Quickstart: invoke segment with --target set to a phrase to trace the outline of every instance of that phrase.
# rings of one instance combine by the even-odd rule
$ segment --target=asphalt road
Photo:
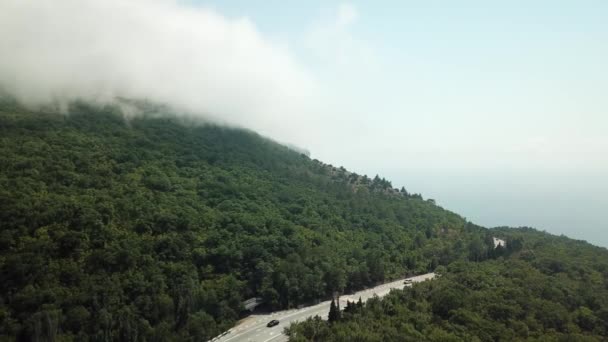
[[[297,309],[276,312],[269,314],[260,314],[252,315],[242,321],[222,336],[213,340],[215,342],[241,342],[245,341],[258,342],[271,342],[287,341],[288,337],[282,334],[284,328],[288,326],[293,322],[306,320],[309,317],[319,316],[326,320],[328,314],[331,301],[325,301],[313,306]],[[340,307],[344,309],[347,300],[352,301],[358,301],[360,296],[364,302],[376,295],[380,297],[384,296],[389,293],[391,289],[403,289],[405,278],[347,295],[340,296]],[[414,282],[420,282],[426,280],[431,279],[435,276],[434,272],[409,278]],[[266,323],[274,319],[280,320],[280,324],[271,328],[266,327]]]

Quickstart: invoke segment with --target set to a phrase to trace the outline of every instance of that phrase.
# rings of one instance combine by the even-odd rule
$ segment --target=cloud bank
[[[315,80],[291,55],[289,49],[265,38],[247,18],[229,19],[209,9],[186,7],[174,1],[112,0],[99,1],[89,0],[3,0],[0,5],[0,88],[23,102],[33,105],[80,99],[107,102],[118,96],[164,103],[183,110],[269,133],[278,128],[277,122],[304,115],[308,104],[314,96]]]
[[[278,5],[266,7],[251,3],[240,3],[241,14],[268,25],[268,16],[285,16],[273,33],[289,41],[289,46],[263,35],[247,17],[226,17],[213,10],[180,5],[178,0],[0,0],[0,89],[32,105],[81,99],[110,102],[116,96],[160,102],[203,117],[250,128],[274,139],[310,149],[314,157],[368,175],[380,174],[413,192],[419,192],[485,225],[533,225],[559,232],[572,232],[580,227],[580,236],[589,239],[604,236],[601,244],[608,245],[603,208],[607,207],[608,125],[606,90],[608,69],[604,66],[608,50],[596,42],[606,41],[604,12],[596,6],[575,6],[580,13],[563,6],[540,6],[538,12],[521,11],[520,6],[480,5],[485,14],[456,6],[388,6],[315,3],[305,5],[322,11],[317,19]],[[223,4],[225,14],[235,4]]]

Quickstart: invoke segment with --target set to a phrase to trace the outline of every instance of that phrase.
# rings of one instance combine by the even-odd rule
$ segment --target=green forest
[[[513,229],[504,228],[496,231],[524,243],[519,250],[480,262],[461,260],[437,268],[438,278],[398,290],[394,290],[384,299],[372,298],[363,305],[351,305],[341,314],[325,322],[316,317],[285,329],[291,341],[519,341],[606,341],[608,334],[608,251],[579,241],[553,236],[530,229]]]
[[[480,340],[484,341],[570,337],[595,340],[608,335],[608,251],[588,244],[527,229],[484,229],[404,188],[396,189],[384,177],[359,175],[327,164],[247,130],[229,128],[173,115],[166,108],[141,103],[139,115],[124,116],[121,107],[71,103],[68,116],[51,109],[29,110],[7,99],[0,101],[0,341],[206,341],[233,326],[245,314],[243,301],[253,297],[263,298],[263,310],[285,309],[320,302],[335,293],[346,293],[402,277],[437,270],[441,277],[351,309],[330,323],[313,320],[289,328],[290,338],[296,341]],[[494,236],[507,240],[507,248],[494,249]]]

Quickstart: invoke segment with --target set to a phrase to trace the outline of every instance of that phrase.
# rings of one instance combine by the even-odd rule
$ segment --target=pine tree
[[[363,304],[360,296],[359,299],[357,303],[357,307],[360,308],[364,307],[363,306]]]
[[[357,308],[357,304],[353,301],[354,302],[351,302],[347,300],[346,306],[344,310],[344,313],[352,313],[356,312]]]
[[[334,299],[332,299],[328,316],[328,320],[331,324],[332,323],[339,320],[340,318],[340,312],[336,304]]]

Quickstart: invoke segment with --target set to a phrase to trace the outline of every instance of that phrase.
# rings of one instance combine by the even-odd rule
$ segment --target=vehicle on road
[[[268,322],[267,327],[273,327],[279,324],[279,320],[270,320],[272,321]]]
[[[411,284],[413,283],[412,279],[406,279],[404,282],[405,285]]]

